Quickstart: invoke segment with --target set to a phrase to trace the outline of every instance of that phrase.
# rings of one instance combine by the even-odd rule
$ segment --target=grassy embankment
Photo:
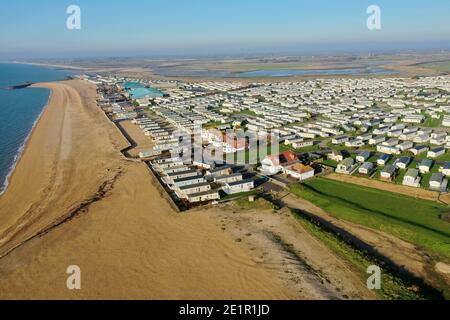
[[[317,205],[335,217],[357,223],[373,229],[382,231],[414,244],[446,261],[450,261],[450,222],[444,218],[448,216],[450,211],[448,207],[435,202],[423,200],[383,191],[325,179],[317,178],[301,185],[297,184],[291,187],[291,192]]]
[[[364,279],[368,277],[367,270],[368,267],[374,265],[380,266],[382,271],[381,282],[381,289],[374,291],[380,299],[389,300],[411,300],[434,299],[442,299],[441,293],[427,286],[418,285],[412,280],[400,274],[371,257],[364,252],[356,249],[351,246],[334,234],[325,231],[319,226],[304,218],[297,214],[294,214],[299,223],[315,237],[329,248],[338,256],[345,261],[347,265]]]

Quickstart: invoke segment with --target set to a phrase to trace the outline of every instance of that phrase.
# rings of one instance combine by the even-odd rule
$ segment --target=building
[[[396,146],[399,150],[403,152],[409,149],[413,148],[414,145],[413,142],[410,141],[406,141]]]
[[[377,152],[379,152],[387,154],[397,154],[397,155],[401,153],[397,146],[391,146],[379,144],[378,146],[377,144]]]
[[[427,157],[432,158],[434,159],[439,157],[445,154],[446,153],[446,149],[441,147],[433,149],[429,151],[428,150]]]
[[[219,200],[220,198],[219,192],[216,190],[209,190],[211,191],[200,192],[202,193],[189,194],[187,198],[190,203],[206,202],[207,201]]]
[[[203,176],[193,176],[195,177],[190,177],[177,179],[173,180],[173,185],[175,188],[179,188],[185,186],[197,184],[205,182],[205,178],[204,180]]]
[[[417,188],[420,187],[420,182],[421,178],[419,176],[419,171],[416,169],[409,169],[406,173],[403,180],[403,185]]]
[[[386,165],[380,173],[381,180],[382,179],[388,180],[392,179],[395,174],[397,169],[395,166],[391,165]]]
[[[370,162],[366,162],[361,165],[361,166],[358,170],[360,174],[368,175],[372,172],[374,168],[374,164]]]
[[[433,173],[430,179],[429,186],[430,189],[433,190],[443,192],[447,192],[448,180],[443,173],[439,172],[437,173]]]
[[[293,148],[298,149],[314,146],[314,142],[313,140],[309,140],[307,141],[293,142],[292,144]]]
[[[242,181],[243,179],[242,174],[240,173],[235,173],[233,174],[221,176],[218,176],[214,178],[214,182],[218,183],[219,184],[224,184],[233,182]]]
[[[422,175],[423,174],[430,172],[431,168],[433,165],[433,161],[429,159],[423,159],[419,165],[419,171]]]
[[[386,163],[390,160],[391,156],[388,154],[383,154],[378,158],[377,163],[379,166],[383,166],[387,164]]]
[[[430,149],[426,146],[424,145],[420,145],[415,147],[414,147],[409,150],[409,151],[415,155],[419,155],[420,154],[428,151]]]
[[[304,181],[306,180],[314,177],[315,171],[311,166],[307,166],[300,163],[296,163],[295,165],[289,166],[284,169],[284,173],[300,181]]]
[[[411,162],[412,161],[410,157],[402,157],[396,160],[394,165],[398,168],[401,169],[406,169]]]
[[[339,137],[334,137],[332,140],[332,144],[337,145],[343,144],[349,141],[349,137],[347,136],[337,136]]]
[[[222,188],[224,192],[228,194],[228,195],[251,191],[254,187],[254,180],[250,179],[239,181],[228,183],[227,182],[223,188]]]
[[[353,158],[347,158],[338,164],[338,165],[336,169],[336,173],[349,174],[353,171],[355,167],[355,163]]]
[[[296,154],[291,151],[287,151],[278,155],[274,155],[268,156],[261,162],[262,166],[260,170],[262,174],[269,175],[274,175],[282,172],[284,167],[291,165],[298,162],[299,160]]]
[[[449,177],[450,175],[450,162],[446,162],[445,164],[444,162],[444,165],[440,167],[439,172],[443,173],[445,176]]]
[[[386,141],[386,137],[383,135],[378,136],[373,137],[369,140],[369,144],[372,145],[376,145],[381,143],[385,141]]]
[[[213,179],[216,177],[224,176],[227,175],[231,175],[233,172],[233,166],[228,164],[224,164],[226,165],[216,166],[215,168],[211,169],[206,172],[206,175],[209,180],[209,178]]]
[[[188,185],[177,188],[176,193],[179,198],[187,198],[188,195],[198,193],[206,192],[211,190],[211,186],[210,184],[206,182],[201,182],[203,183]]]
[[[369,151],[362,151],[361,154],[360,152],[356,158],[357,161],[361,163],[363,163],[369,159],[372,155],[373,154]]]
[[[344,156],[342,152],[343,151],[338,150],[334,150],[329,154],[327,155],[328,159],[338,162],[343,161],[345,157]]]

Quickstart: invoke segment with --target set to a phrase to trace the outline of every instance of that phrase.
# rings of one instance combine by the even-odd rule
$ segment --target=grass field
[[[291,187],[291,191],[296,195],[305,199],[315,204],[334,216],[391,234],[440,256],[448,261],[450,257],[450,223],[441,218],[449,214],[450,210],[447,206],[433,202],[391,193],[376,189],[368,188],[322,178],[318,178],[302,184],[297,184]]]
[[[425,127],[435,128],[441,126],[442,122],[442,119],[437,119],[433,118],[430,116],[428,116],[425,121],[423,125]]]

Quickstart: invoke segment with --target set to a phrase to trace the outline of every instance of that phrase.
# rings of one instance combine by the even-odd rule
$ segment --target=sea
[[[8,184],[8,180],[22,154],[25,145],[33,129],[44,109],[48,101],[50,94],[50,90],[42,88],[33,88],[13,89],[12,87],[30,83],[59,81],[64,80],[75,74],[71,71],[33,65],[0,63],[0,194],[4,192]]]

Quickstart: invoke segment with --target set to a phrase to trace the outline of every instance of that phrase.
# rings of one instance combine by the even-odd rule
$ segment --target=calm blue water
[[[128,82],[124,84],[124,88],[129,91],[132,98],[137,99],[143,98],[146,97],[152,98],[157,97],[163,97],[164,93],[161,91],[155,88],[150,87],[150,88],[145,87],[144,85],[138,82]]]
[[[47,102],[49,97],[50,91],[46,89],[36,88],[29,88],[17,90],[5,90],[5,88],[30,82],[48,82],[66,79],[73,72],[67,71],[35,66],[14,64],[4,64],[0,63],[0,192],[3,191],[6,185],[6,180],[12,169],[22,149],[24,143]]]

